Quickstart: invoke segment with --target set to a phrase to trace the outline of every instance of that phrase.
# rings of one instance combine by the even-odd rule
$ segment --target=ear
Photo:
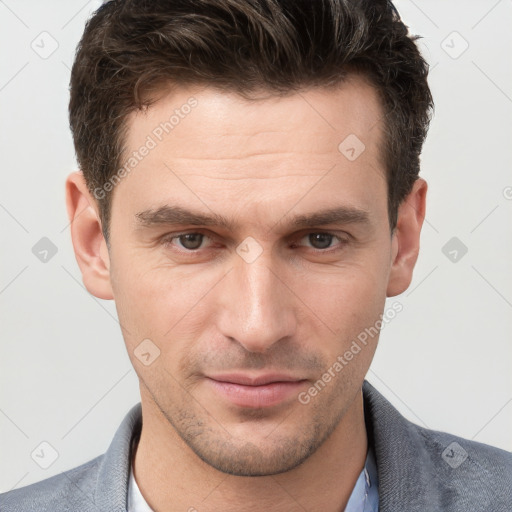
[[[99,298],[107,300],[114,298],[110,280],[110,262],[108,250],[101,228],[101,222],[96,201],[89,192],[82,171],[70,173],[66,181],[66,203],[71,232],[72,241],[76,259],[81,271],[84,285],[91,294]]]
[[[412,280],[413,270],[419,254],[420,236],[421,230],[425,216],[426,203],[427,183],[424,179],[418,178],[414,184],[412,191],[410,193],[399,206],[397,224],[392,237],[392,258],[387,290],[387,296],[392,297],[404,292],[409,286]]]

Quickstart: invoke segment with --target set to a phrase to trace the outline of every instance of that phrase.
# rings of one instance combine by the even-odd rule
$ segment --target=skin
[[[420,178],[400,208],[397,228],[391,235],[387,211],[387,189],[381,151],[383,114],[375,90],[356,75],[335,89],[310,89],[279,98],[263,93],[255,101],[209,88],[174,89],[145,111],[129,116],[126,155],[140,147],[154,128],[193,95],[198,105],[114,188],[109,250],[102,235],[97,204],[88,191],[81,172],[72,173],[66,182],[67,205],[75,254],[87,289],[98,298],[115,300],[127,350],[140,381],[144,427],[133,464],[135,477],[146,501],[157,511],[240,511],[343,510],[364,464],[367,446],[361,387],[377,346],[377,335],[305,406],[294,394],[273,407],[250,408],[234,405],[212,387],[207,376],[236,371],[251,376],[280,371],[302,380],[298,391],[307,391],[366,328],[373,326],[383,312],[386,298],[402,293],[409,286],[419,250],[420,231],[424,219],[427,184]],[[218,213],[233,221],[232,230],[218,226],[164,225],[141,227],[135,213],[168,204],[181,206],[207,214]],[[305,229],[290,224],[292,217],[336,206],[348,206],[366,211],[369,222],[320,225]],[[350,162],[337,148],[349,134],[356,134],[366,147],[358,158]],[[145,338],[159,348],[160,356],[146,367],[133,352]],[[235,250],[249,236],[256,240],[262,254],[249,264]],[[164,243],[163,236],[183,232],[204,234],[195,253],[183,238]],[[323,247],[309,236],[320,231],[334,234]]]

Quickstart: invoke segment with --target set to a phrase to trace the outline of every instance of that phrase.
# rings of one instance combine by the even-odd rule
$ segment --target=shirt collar
[[[376,465],[372,447],[369,445],[366,459],[364,467],[359,476],[345,509],[345,512],[378,512],[378,478]]]

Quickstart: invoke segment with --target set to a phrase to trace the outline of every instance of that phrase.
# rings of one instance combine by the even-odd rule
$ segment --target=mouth
[[[206,377],[206,380],[216,394],[236,406],[246,408],[262,408],[274,406],[282,403],[296,396],[307,380],[284,374],[277,374],[251,375],[237,373],[239,374],[226,374]]]

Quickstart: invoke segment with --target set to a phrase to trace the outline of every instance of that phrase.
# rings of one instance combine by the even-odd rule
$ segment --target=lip
[[[300,388],[304,385],[305,379],[301,379],[283,374],[268,374],[255,376],[239,374],[226,374],[206,377],[206,380],[216,393],[219,394],[236,406],[248,408],[261,408],[275,406],[287,400],[292,396],[296,396]]]

